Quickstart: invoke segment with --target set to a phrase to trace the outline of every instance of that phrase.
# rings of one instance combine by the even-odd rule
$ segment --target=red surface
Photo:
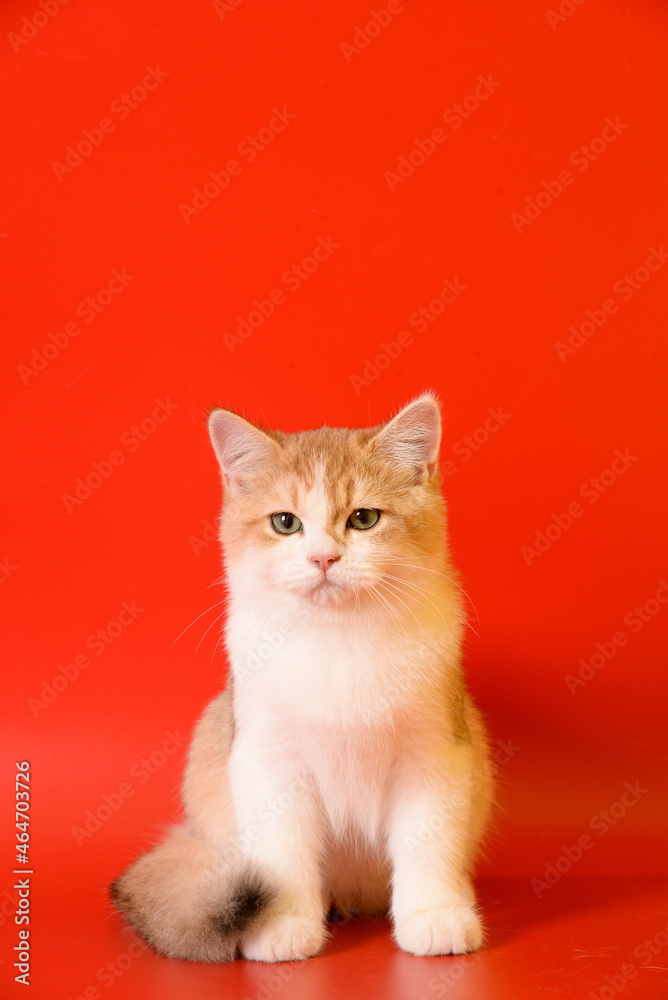
[[[509,4],[408,3],[362,48],[357,30],[388,5],[267,3],[67,3],[8,0],[2,8],[5,203],[0,228],[5,279],[2,396],[5,406],[0,572],[5,659],[0,773],[3,995],[19,995],[13,977],[14,762],[31,762],[32,997],[77,996],[129,941],[105,901],[104,886],[177,812],[185,741],[202,706],[220,687],[227,668],[217,643],[219,554],[211,533],[219,502],[218,473],[205,431],[205,411],[216,402],[283,430],[379,422],[427,386],[441,394],[446,421],[442,455],[454,553],[475,607],[467,655],[470,684],[500,742],[501,807],[481,875],[514,880],[482,883],[492,947],[475,959],[418,960],[395,952],[382,923],[340,929],[326,957],[295,971],[285,996],[314,995],[337,988],[354,995],[438,996],[431,971],[466,966],[461,995],[600,994],[641,940],[665,929],[666,821],[665,658],[668,610],[668,559],[665,528],[665,332],[668,229],[665,60],[668,14],[659,2],[562,4],[561,21],[536,0]],[[144,955],[102,996],[255,995],[273,972],[243,963],[222,970],[180,965]],[[667,996],[666,948],[623,986],[630,996]],[[538,899],[529,879],[544,880],[561,866],[564,877]],[[258,307],[267,314],[248,338],[235,333]],[[100,482],[78,503],[74,490],[97,469]],[[205,202],[212,171],[226,187]],[[95,637],[112,622],[113,642]],[[101,809],[100,829],[84,828]]]

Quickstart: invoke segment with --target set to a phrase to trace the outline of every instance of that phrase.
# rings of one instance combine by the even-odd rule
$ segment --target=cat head
[[[267,588],[295,594],[312,603],[336,605],[351,600],[358,605],[361,599],[394,603],[421,567],[439,563],[444,544],[444,509],[440,493],[438,467],[440,416],[436,398],[427,392],[410,403],[388,422],[375,428],[351,430],[325,427],[315,430],[291,434],[259,428],[231,411],[216,409],[209,415],[209,434],[221,468],[224,494],[221,534],[229,581],[242,578],[259,594]]]

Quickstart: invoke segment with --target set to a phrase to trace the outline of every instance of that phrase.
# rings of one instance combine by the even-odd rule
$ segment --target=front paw
[[[400,949],[421,956],[453,954],[461,954],[480,949],[483,939],[483,929],[479,918],[473,908],[467,904],[456,903],[451,906],[417,911],[395,921],[394,935]]]
[[[302,960],[316,955],[322,948],[326,934],[324,923],[317,918],[279,914],[269,917],[266,922],[246,934],[242,941],[242,952],[245,958],[257,961],[272,962]]]

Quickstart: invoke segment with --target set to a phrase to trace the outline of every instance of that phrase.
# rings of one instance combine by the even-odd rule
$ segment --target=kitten
[[[398,947],[417,955],[462,953],[479,948],[484,937],[469,876],[493,795],[484,725],[464,686],[460,664],[463,621],[460,592],[449,560],[438,470],[440,415],[434,396],[425,393],[386,424],[367,430],[322,429],[292,434],[260,429],[228,410],[212,411],[209,432],[222,472],[224,499],[220,530],[229,600],[225,638],[230,665],[228,688],[209,705],[195,730],[184,780],[185,823],[137,861],[111,886],[115,905],[156,950],[168,956],[201,961],[226,961],[239,951],[248,959],[270,962],[309,958],[323,948],[330,906],[345,916],[390,914]]]

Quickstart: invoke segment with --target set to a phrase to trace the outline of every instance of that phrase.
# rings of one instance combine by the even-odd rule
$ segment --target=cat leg
[[[312,784],[295,760],[282,760],[274,753],[263,752],[252,739],[245,743],[240,739],[234,742],[229,771],[240,839],[245,857],[259,868],[274,893],[274,901],[262,919],[242,936],[241,951],[247,959],[269,962],[310,958],[320,951],[326,938],[326,916],[327,904],[322,884],[321,861],[325,826],[323,812]]]
[[[393,866],[391,910],[396,941],[403,950],[418,955],[460,954],[479,949],[483,941],[483,930],[469,876],[475,840],[471,832],[475,825],[477,801],[476,797],[483,780],[473,765],[473,757],[467,744],[459,744],[439,754],[440,760],[415,757],[405,762],[394,783],[388,840]]]

